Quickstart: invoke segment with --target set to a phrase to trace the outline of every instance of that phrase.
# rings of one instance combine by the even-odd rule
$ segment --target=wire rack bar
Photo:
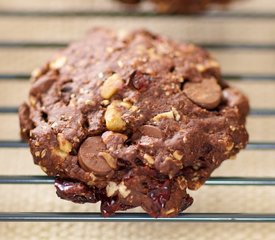
[[[275,142],[251,142],[247,144],[246,150],[275,150]],[[28,146],[28,144],[24,142],[16,140],[0,140],[0,148],[27,148]]]
[[[264,75],[262,74],[225,74],[221,77],[225,80],[230,81],[275,81],[275,74]],[[30,75],[29,73],[0,73],[0,80],[29,80],[31,76]]]
[[[30,74],[28,73],[0,73],[0,80],[29,80],[30,78]]]
[[[251,109],[250,114],[252,116],[274,116],[275,114],[275,109],[271,109],[257,108],[258,109],[254,108],[256,109]],[[17,113],[18,111],[18,107],[1,107],[0,105],[0,114],[2,114]]]
[[[275,44],[256,44],[226,43],[213,43],[195,42],[191,42],[193,43],[203,47],[204,48],[212,49],[217,50],[230,50],[234,49],[241,50],[275,50]],[[57,42],[27,41],[0,41],[0,48],[61,48],[65,47],[70,43],[68,42]]]
[[[80,10],[58,11],[60,10],[52,11],[43,10],[35,11],[30,10],[26,11],[14,10],[10,11],[6,10],[0,12],[0,17],[60,17],[118,17],[163,17],[161,18],[167,17],[171,18],[171,17],[194,18],[236,18],[245,19],[249,18],[256,19],[254,18],[261,19],[275,19],[275,12],[240,12],[242,11],[236,12],[212,12],[197,14],[193,14],[185,15],[187,14],[167,13],[158,13],[146,11],[139,12],[137,11],[104,11],[84,10]]]
[[[16,140],[0,140],[0,148],[27,148],[28,146],[29,145],[25,142]]]
[[[178,216],[173,218],[153,218],[144,213],[117,213],[112,216],[107,218],[103,217],[100,213],[93,212],[89,213],[83,212],[75,212],[71,213],[67,212],[24,212],[8,213],[2,212],[0,215],[0,221],[3,222],[7,221],[12,222],[262,222],[275,222],[275,214],[254,214],[232,213],[182,213]]]
[[[214,186],[225,186],[223,185],[230,186],[275,186],[275,178],[267,177],[263,178],[257,177],[211,177],[210,179],[206,181],[205,185]],[[12,176],[10,175],[4,176],[6,175],[0,175],[0,184],[50,184],[54,183],[54,177],[42,176],[17,175]]]
[[[251,142],[247,144],[246,149],[247,150],[275,150],[275,142]]]

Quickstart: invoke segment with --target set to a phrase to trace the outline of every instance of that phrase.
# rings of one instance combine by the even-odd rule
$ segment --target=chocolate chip
[[[200,106],[207,109],[212,109],[218,106],[221,100],[222,96],[222,91],[220,86],[215,79],[206,79],[199,83],[189,82],[187,82],[184,86],[184,91],[188,98]]]
[[[169,68],[169,72],[171,72],[171,73],[175,71],[175,66],[174,65]]]
[[[79,150],[78,157],[79,163],[82,168],[87,171],[90,171],[98,175],[105,175],[109,173],[112,169],[108,164],[106,160],[101,156],[99,156],[99,153],[105,151],[106,147],[102,140],[100,136],[96,136],[94,137],[90,137],[85,140],[82,144]]]
[[[162,138],[163,136],[162,137],[162,132],[158,127],[150,125],[144,125],[139,128],[141,129],[139,129],[142,134],[150,137],[158,138]]]

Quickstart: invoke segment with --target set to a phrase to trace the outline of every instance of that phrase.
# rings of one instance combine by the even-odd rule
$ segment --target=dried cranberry
[[[119,206],[117,202],[117,197],[113,198],[106,198],[103,200],[102,198],[101,207],[101,211],[104,217],[107,217],[113,214],[118,210]]]
[[[151,79],[151,77],[150,76],[139,71],[134,71],[130,77],[130,81],[135,89],[143,91],[147,89],[150,83]]]
[[[171,191],[169,182],[167,181],[162,185],[160,186],[156,189],[150,191],[149,195],[152,200],[161,208],[164,208],[167,201],[169,200],[170,196],[170,191]]]
[[[55,185],[57,192],[56,191],[57,194],[60,198],[72,201],[76,203],[82,203],[89,202],[94,203],[100,200],[102,194],[98,188],[93,187],[89,187],[85,184],[80,182],[73,181],[75,180],[63,179],[57,178],[55,181]]]

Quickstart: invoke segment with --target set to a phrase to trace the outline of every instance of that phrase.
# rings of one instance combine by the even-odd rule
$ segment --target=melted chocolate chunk
[[[104,157],[100,156],[100,153],[104,152],[106,149],[106,147],[101,138],[102,137],[88,137],[82,144],[79,150],[78,155],[79,162],[83,169],[87,171],[89,171],[98,175],[107,175],[110,171],[111,173],[112,169],[104,158]]]

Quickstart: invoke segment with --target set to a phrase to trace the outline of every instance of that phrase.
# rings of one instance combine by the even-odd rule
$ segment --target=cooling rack
[[[88,222],[92,221],[99,222],[157,222],[155,221],[180,222],[275,222],[275,213],[227,213],[225,208],[225,212],[221,213],[181,213],[178,217],[172,218],[152,218],[143,213],[118,213],[109,218],[104,218],[97,212],[88,212],[84,213],[76,212],[0,212],[0,221],[8,221],[15,222],[26,221],[83,222]],[[70,17],[85,18],[95,18],[99,17],[128,19],[133,17],[138,19],[145,18],[157,18],[174,19],[184,18],[188,21],[194,19],[202,19],[204,20],[213,19],[230,21],[238,19],[248,21],[258,19],[261,21],[262,19],[275,21],[275,12],[240,11],[218,12],[213,12],[197,16],[185,16],[170,14],[157,14],[150,12],[123,12],[115,10],[72,10],[60,11],[42,10],[38,11],[34,10],[29,10],[21,11],[17,9],[13,10],[5,10],[0,9],[0,18],[29,18],[33,17],[40,18],[66,18]],[[229,51],[254,51],[275,52],[275,45],[266,38],[263,42],[259,41],[255,43],[240,43],[235,41],[229,42],[216,41],[212,42],[199,40],[194,42],[210,50],[216,50],[227,53]],[[15,40],[4,38],[0,40],[0,50],[10,51],[31,49],[37,51],[65,47],[69,42],[60,40],[23,39]],[[265,186],[275,186],[275,177],[242,177],[224,176],[222,177],[212,177],[205,184],[209,186],[223,186],[226,188],[232,186],[251,186],[258,188]],[[0,175],[0,187],[4,184],[13,184],[16,188],[23,184],[30,184],[35,187],[38,184],[53,184],[54,179],[46,176],[30,175]],[[263,81],[275,81],[275,74],[270,71],[266,73],[258,73],[252,72],[242,73],[228,72],[223,75],[224,79],[229,81],[238,82],[244,81],[261,83]],[[11,85],[27,81],[30,77],[28,73],[17,69],[13,71],[5,71],[5,65],[0,70],[0,83],[4,81]],[[251,141],[248,145],[246,151],[254,150],[262,152],[263,158],[266,150],[275,150],[275,141]],[[28,148],[27,144],[17,139],[0,139],[0,149]],[[275,117],[275,108],[266,107],[257,107],[251,109],[250,116],[256,117],[261,116]],[[11,104],[0,105],[0,116],[13,114],[17,114],[18,107]],[[269,204],[273,204],[271,198]],[[275,91],[273,96],[275,100]]]

